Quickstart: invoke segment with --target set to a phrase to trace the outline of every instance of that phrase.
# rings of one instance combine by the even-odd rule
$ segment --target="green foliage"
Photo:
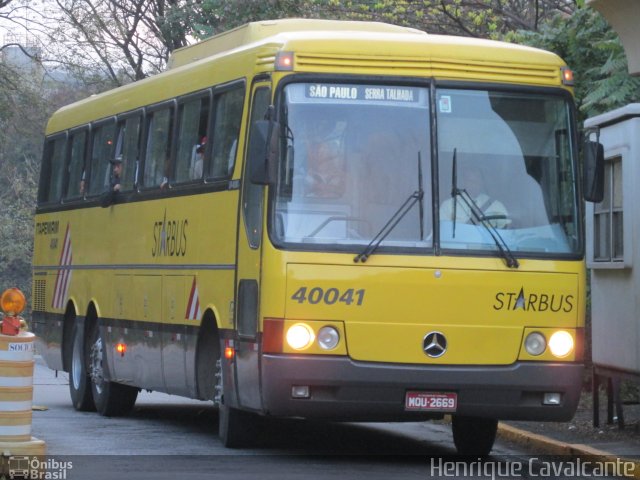
[[[86,91],[78,89],[75,85],[50,84],[37,81],[33,73],[39,69],[37,64],[30,65],[36,69],[19,70],[0,60],[0,290],[11,287],[19,287],[30,300],[31,294],[31,260],[33,248],[33,215],[35,207],[45,124],[52,112],[60,106],[88,95]]]
[[[0,288],[19,287],[29,298],[31,289],[31,265],[33,226],[33,208],[35,204],[41,147],[44,106],[40,96],[14,71],[6,65],[0,65],[5,82],[0,83],[0,92]]]
[[[312,0],[238,0],[231,2],[227,0],[188,0],[183,3],[177,3],[168,9],[166,18],[171,18],[173,22],[185,26],[187,33],[197,39],[202,39],[234,28],[250,22],[277,18],[308,17],[313,10],[316,2]]]
[[[569,13],[575,8],[573,0],[549,0],[497,2],[492,0],[238,0],[231,2],[224,0],[189,0],[183,4],[176,4],[172,14],[181,18],[184,25],[191,25],[191,35],[200,39],[228,30],[252,21],[281,18],[319,18],[343,20],[378,21],[416,28],[431,33],[448,34],[481,37],[497,37],[515,29],[536,29],[540,23],[558,12]]]
[[[543,26],[538,32],[526,31],[513,32],[506,35],[505,39],[518,42],[552,51],[561,56],[575,72],[575,88],[576,100],[582,117],[590,117],[630,103],[640,100],[640,79],[632,77],[628,74],[626,57],[618,37],[600,14],[590,8],[578,8],[570,18],[558,16]]]

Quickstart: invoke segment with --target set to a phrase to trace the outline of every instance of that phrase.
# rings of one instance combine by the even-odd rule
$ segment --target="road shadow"
[[[448,447],[408,433],[379,428],[371,424],[345,423],[297,419],[281,419],[256,416],[252,420],[251,431],[251,441],[245,446],[256,454],[340,456],[376,458],[380,461],[391,460],[391,457],[414,457],[424,464],[425,458],[455,455],[453,444]],[[218,425],[218,410],[211,405],[140,405],[135,407],[132,417],[160,422],[200,434],[204,433],[217,439]]]

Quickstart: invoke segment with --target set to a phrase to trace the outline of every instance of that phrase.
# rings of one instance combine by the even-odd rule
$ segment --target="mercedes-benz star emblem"
[[[433,358],[437,358],[441,356],[446,352],[447,348],[447,342],[446,338],[442,332],[434,331],[429,333],[424,337],[423,342],[423,350],[428,356]]]

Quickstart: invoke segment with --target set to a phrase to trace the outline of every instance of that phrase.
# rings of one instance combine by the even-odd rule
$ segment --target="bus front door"
[[[260,298],[261,246],[264,212],[264,200],[265,190],[263,186],[251,183],[246,172],[247,164],[245,159],[245,172],[243,179],[241,209],[241,221],[238,227],[237,249],[238,247],[237,262],[236,307],[235,323],[237,335],[236,340],[236,378],[237,396],[240,406],[248,409],[261,410],[262,406],[260,383],[260,345],[258,335],[258,321]],[[251,127],[256,120],[264,119],[270,102],[271,92],[269,84],[257,83],[252,90],[252,99],[249,128],[249,137],[254,134]],[[250,144],[251,137],[246,144]]]

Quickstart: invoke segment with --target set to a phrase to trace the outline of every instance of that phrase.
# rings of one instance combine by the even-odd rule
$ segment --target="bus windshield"
[[[270,225],[272,237],[277,244],[294,248],[359,252],[377,237],[376,251],[432,253],[437,246],[444,252],[466,250],[475,254],[504,255],[504,250],[518,254],[574,254],[580,252],[570,105],[564,96],[484,90],[438,89],[433,103],[428,88],[419,86],[318,83],[293,83],[285,86],[281,109],[282,139],[278,181]],[[436,118],[437,157],[433,158],[431,118]],[[438,179],[431,177],[437,169]]]

